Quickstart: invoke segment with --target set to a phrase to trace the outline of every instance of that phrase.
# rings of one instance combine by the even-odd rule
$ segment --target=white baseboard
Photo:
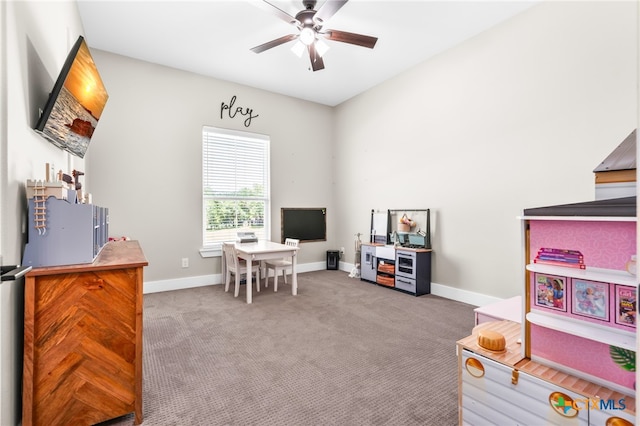
[[[431,282],[431,294],[469,304],[475,306],[483,306],[498,302],[504,299],[465,290],[455,288]]]
[[[221,274],[213,274],[207,275],[190,277],[155,281],[146,281],[143,285],[143,293],[146,294],[169,291],[185,289],[213,285],[222,283],[222,279]]]
[[[463,290],[432,282],[431,285],[431,294],[475,306],[483,306],[498,302],[503,299],[474,292]],[[340,270],[351,273],[355,265],[344,262],[340,262]]]
[[[173,279],[154,281],[146,281],[143,285],[143,292],[144,294],[185,289],[213,285],[218,285],[223,283],[223,279],[222,274],[211,274],[207,275]],[[297,265],[297,272],[302,273],[326,269],[326,264],[323,262],[316,262],[314,263],[301,264]]]
[[[207,275],[165,280],[144,282],[143,293],[145,294],[214,285],[222,284],[222,274]],[[453,300],[476,306],[483,306],[500,301],[502,299],[474,292],[463,290],[431,282],[431,294]],[[323,270],[327,267],[325,262],[316,262],[297,265],[297,271],[300,273]],[[353,269],[355,265],[345,262],[339,262],[339,270],[350,273]]]

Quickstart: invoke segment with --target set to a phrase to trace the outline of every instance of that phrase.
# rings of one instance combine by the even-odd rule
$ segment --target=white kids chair
[[[278,278],[279,273],[282,272],[284,279],[285,285],[287,282],[287,270],[292,268],[292,262],[287,259],[280,259],[276,260],[265,260],[266,273],[265,274],[265,288],[268,288],[269,269],[274,269],[274,292],[277,292]],[[298,247],[299,243],[298,239],[287,238],[284,244],[288,246],[294,247]]]
[[[247,272],[246,261],[242,260],[238,258],[234,243],[223,243],[223,252],[225,257],[226,269],[225,292],[228,292],[231,276],[234,275],[235,279],[235,286],[234,297],[238,297],[239,293],[240,279],[242,275],[246,276]],[[259,264],[254,264],[251,269],[251,273],[255,274],[256,278],[256,291],[260,292],[260,269]]]

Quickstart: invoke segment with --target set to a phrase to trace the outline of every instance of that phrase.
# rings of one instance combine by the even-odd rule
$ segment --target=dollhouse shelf
[[[632,286],[636,286],[635,277],[624,271],[591,267],[586,266],[586,269],[540,264],[532,264],[527,264],[526,268],[528,271],[580,279]]]
[[[526,315],[526,319],[533,324],[576,336],[583,338],[634,351],[636,350],[635,336],[635,332],[615,329],[591,323],[585,323],[565,316],[561,317],[551,314],[547,314],[531,311]]]
[[[526,319],[533,324],[565,333],[630,350],[636,351],[635,336],[635,331],[627,331],[599,325],[594,323],[587,323],[564,316],[558,316],[551,313],[548,314],[536,311],[532,311],[526,314]],[[527,264],[526,269],[531,272],[548,274],[573,278],[631,286],[635,286],[635,277],[624,271],[600,268],[588,267],[584,269],[541,264]]]

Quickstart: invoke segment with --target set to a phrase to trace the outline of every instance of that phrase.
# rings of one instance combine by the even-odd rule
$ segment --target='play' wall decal
[[[252,119],[258,117],[258,115],[253,115],[253,109],[247,108],[243,109],[242,107],[233,108],[236,100],[235,94],[231,99],[229,105],[224,102],[221,103],[220,117],[222,120],[226,109],[228,117],[233,119],[238,113],[242,116],[246,116],[244,123],[245,127],[249,127]]]

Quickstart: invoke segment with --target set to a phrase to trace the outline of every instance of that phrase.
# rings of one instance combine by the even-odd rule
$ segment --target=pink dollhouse
[[[636,304],[637,290],[635,276],[626,271],[626,266],[636,251],[636,230],[635,197],[589,203],[573,204],[570,209],[525,209],[525,226],[529,236],[528,274],[525,334],[523,356],[631,395],[635,394],[635,364]],[[535,256],[543,247],[582,253],[584,269],[571,262],[564,265],[536,263]],[[595,207],[601,207],[606,216],[588,216]],[[562,213],[572,211],[575,215],[550,216],[543,213]]]
[[[596,170],[596,201],[527,209],[521,219],[525,256],[523,268],[526,272],[522,297],[505,300],[500,305],[476,308],[476,323],[471,336],[458,341],[459,421],[460,425],[493,424],[599,425],[636,425],[636,343],[638,282],[636,276],[637,218],[635,178],[636,135],[634,130],[623,142]],[[514,310],[514,300],[521,300],[521,305]],[[514,319],[515,310],[519,312],[519,320]]]

